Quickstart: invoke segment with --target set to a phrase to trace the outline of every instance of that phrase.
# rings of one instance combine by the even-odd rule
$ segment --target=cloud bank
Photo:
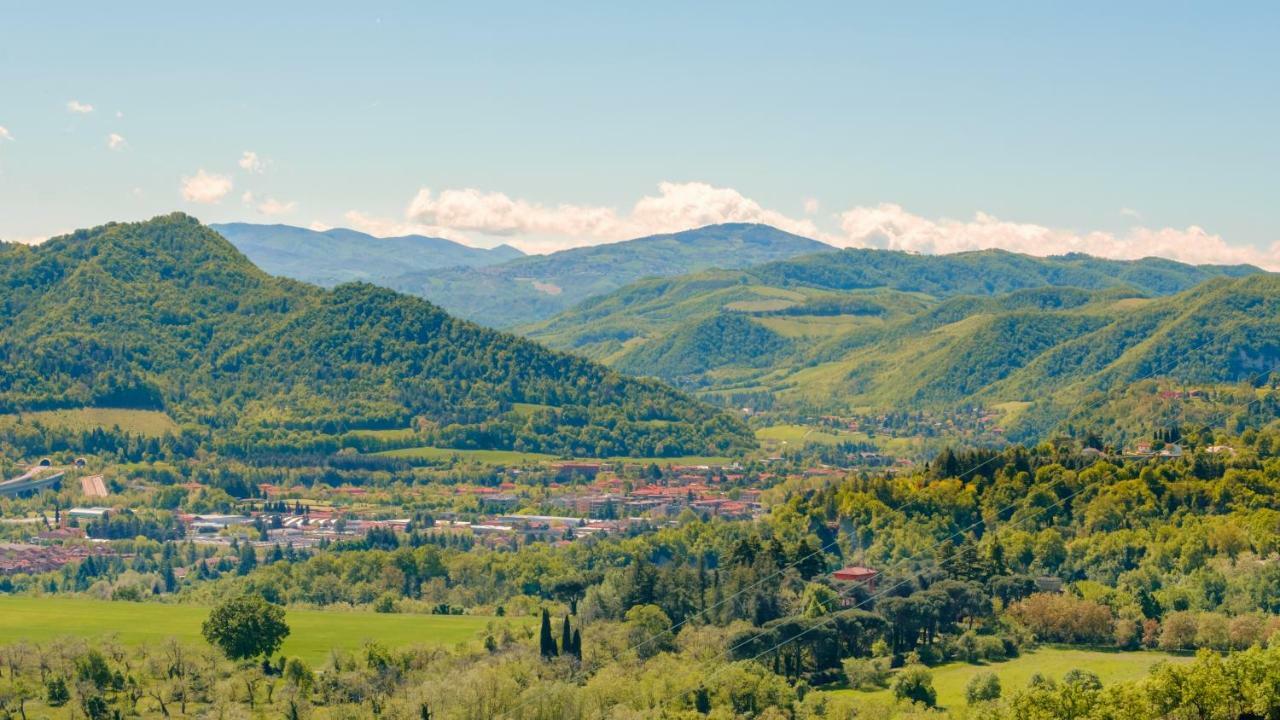
[[[407,206],[406,219],[420,225],[495,236],[522,236],[519,244],[526,250],[540,252],[682,230],[716,223],[735,222],[765,223],[796,234],[820,238],[824,235],[813,221],[792,218],[782,213],[767,209],[733,189],[716,187],[702,182],[661,182],[658,187],[658,194],[641,197],[626,214],[609,207],[569,204],[549,205],[512,197],[500,192],[487,192],[474,189],[447,189],[437,193],[428,188],[421,189]]]
[[[1248,263],[1280,270],[1280,242],[1267,250],[1229,244],[1222,237],[1197,226],[1190,226],[1185,229],[1134,227],[1123,233],[1097,231],[1082,233],[1027,223],[1005,221],[983,212],[977,212],[971,220],[929,219],[910,213],[898,205],[886,203],[871,207],[856,207],[840,214],[840,226],[848,246],[870,246],[921,253],[942,254],[993,248],[1040,256],[1078,252],[1105,258],[1128,259],[1156,256],[1197,264],[1227,264]]]

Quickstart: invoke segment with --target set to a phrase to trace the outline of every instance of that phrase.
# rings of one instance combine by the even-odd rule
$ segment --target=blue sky
[[[205,220],[358,226],[379,234],[433,232],[484,245],[507,241],[537,252],[711,220],[765,220],[839,244],[876,244],[934,252],[994,245],[1035,252],[1081,249],[1117,256],[1152,253],[1201,260],[1270,261],[1280,255],[1275,198],[1280,182],[1280,5],[1260,3],[602,3],[366,3],[354,4],[223,3],[198,13],[174,3],[88,4],[23,3],[5,9],[0,38],[0,238],[28,240],[82,226],[182,209]]]

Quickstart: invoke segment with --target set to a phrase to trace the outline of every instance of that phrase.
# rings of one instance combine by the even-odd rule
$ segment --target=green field
[[[159,437],[167,433],[178,433],[179,427],[166,413],[160,411],[108,408],[78,408],[69,409],[29,412],[18,414],[0,414],[0,427],[10,426],[20,421],[26,423],[38,422],[47,427],[81,431],[119,427],[123,431],[150,437]]]
[[[758,429],[754,435],[761,441],[794,445],[814,444],[833,445],[839,442],[855,442],[868,440],[866,434],[828,428],[823,429],[797,424],[781,424]]]
[[[559,459],[555,456],[547,454],[501,450],[465,450],[424,446],[392,450],[376,453],[378,455],[416,460],[444,462],[456,457],[462,461],[491,465],[505,465],[532,464]]]
[[[37,642],[65,636],[96,638],[114,635],[122,642],[130,644],[155,643],[173,637],[192,643],[204,643],[199,630],[210,609],[194,605],[115,602],[79,598],[0,596],[0,644],[26,640]],[[371,639],[391,647],[417,645],[450,645],[479,638],[490,622],[533,623],[529,618],[495,618],[475,616],[420,615],[288,609],[285,618],[292,631],[282,650],[285,655],[300,657],[314,665],[323,664],[332,648],[356,649]]]
[[[1007,694],[1012,690],[1024,687],[1035,673],[1060,680],[1069,670],[1080,669],[1096,673],[1104,684],[1142,679],[1158,662],[1189,662],[1193,658],[1152,651],[1125,652],[1054,646],[1044,646],[1014,659],[1002,662],[978,664],[962,663],[948,663],[931,669],[939,707],[959,708],[965,704],[965,687],[973,676],[982,672],[995,672],[1000,680],[1003,692]],[[842,689],[825,691],[833,695],[888,703],[892,702],[891,690],[861,691]]]

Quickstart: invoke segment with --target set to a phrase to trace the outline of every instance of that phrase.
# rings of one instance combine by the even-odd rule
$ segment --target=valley
[[[31,714],[113,707],[142,718],[248,711],[332,717],[513,716],[554,688],[556,714],[589,702],[641,717],[664,708],[688,716],[822,718],[1016,712],[1024,703],[1112,712],[1119,692],[1144,716],[1173,707],[1160,688],[1214,671],[1277,663],[1277,555],[1279,292],[1274,275],[1248,267],[1033,257],[994,252],[925,257],[882,251],[828,251],[760,226],[720,226],[569,255],[573,274],[594,262],[599,278],[547,306],[527,305],[517,335],[455,318],[432,302],[391,291],[378,254],[334,258],[345,273],[304,281],[269,276],[223,237],[186,215],[81,230],[35,247],[0,245],[1,355],[0,407],[0,537],[0,715],[16,701]],[[544,269],[520,277],[561,286],[556,255],[422,271],[506,277],[508,265]],[[750,245],[761,261],[699,269],[697,256]],[[219,616],[235,613],[255,629],[243,654]],[[327,246],[348,236],[332,231],[323,238],[294,232],[288,242]],[[248,252],[289,254],[289,244],[275,234]],[[641,278],[619,256],[655,271]],[[687,243],[666,265],[651,260]]]

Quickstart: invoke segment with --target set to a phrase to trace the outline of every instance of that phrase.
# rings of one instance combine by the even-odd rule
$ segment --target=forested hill
[[[1044,286],[1063,286],[1090,289],[1128,287],[1154,294],[1170,294],[1185,290],[1211,278],[1223,276],[1236,277],[1260,272],[1259,268],[1247,265],[1190,265],[1160,258],[1146,258],[1129,261],[1104,259],[1082,254],[1047,257],[1037,257],[1000,250],[986,250],[940,255],[925,255],[873,249],[844,249],[837,253],[802,257],[757,267],[755,274],[768,284],[847,291],[856,289],[883,288],[945,296],[964,294],[993,294]]]
[[[839,413],[853,410],[944,409],[968,406],[1009,408],[1005,429],[1026,429],[1019,437],[1033,439],[1056,427],[1083,398],[1149,378],[1207,386],[1248,380],[1280,359],[1280,276],[1245,267],[1199,267],[1152,259],[1125,263],[1080,256],[1044,259],[993,251],[936,257],[869,251],[840,251],[731,272],[709,272],[641,281],[522,331],[536,340],[603,361],[625,372],[658,377],[728,404],[817,413]],[[1132,398],[1129,407],[1110,405],[1100,410],[1113,418],[1151,416],[1151,408]],[[1080,421],[1107,421],[1102,415]]]
[[[729,452],[752,442],[740,423],[656,382],[629,379],[592,362],[546,349],[532,342],[457,320],[428,302],[365,284],[348,284],[329,290],[266,275],[217,233],[184,214],[172,214],[141,223],[110,224],[54,238],[37,247],[0,245],[0,411],[88,406],[162,408],[179,420],[210,434],[227,451],[323,447],[324,438],[354,428],[420,428],[429,442],[457,447],[505,448],[582,455],[675,455]]]
[[[523,256],[519,250],[505,244],[491,249],[474,248],[445,239],[415,235],[381,238],[344,228],[321,231],[279,224],[228,223],[209,226],[225,237],[260,268],[273,275],[291,278],[326,286],[352,281],[365,281],[386,286],[389,279],[411,271],[423,271],[459,266],[480,266],[505,262]]]
[[[835,249],[825,244],[764,225],[739,223],[713,225],[680,232],[567,250],[541,256],[530,256],[497,265],[407,273],[390,281],[388,287],[427,298],[459,316],[494,327],[504,328],[546,319],[587,298],[604,294],[645,277],[678,275],[712,268],[733,269]]]

